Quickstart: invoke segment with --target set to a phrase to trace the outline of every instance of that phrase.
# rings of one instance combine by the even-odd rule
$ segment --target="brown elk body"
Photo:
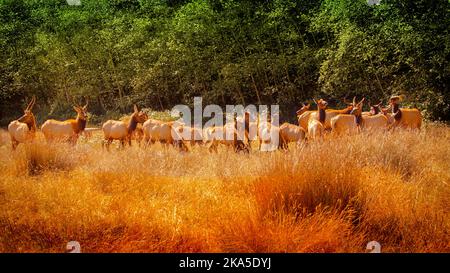
[[[420,129],[422,122],[422,114],[418,109],[414,108],[400,108],[399,103],[403,97],[400,96],[393,96],[390,100],[390,105],[392,110],[393,122],[392,127],[406,128],[413,129]]]

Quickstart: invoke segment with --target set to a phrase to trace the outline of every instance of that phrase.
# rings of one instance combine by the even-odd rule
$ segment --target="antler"
[[[86,110],[89,102],[87,98],[84,96],[83,96],[85,100],[86,103],[84,107],[83,105],[83,109]]]

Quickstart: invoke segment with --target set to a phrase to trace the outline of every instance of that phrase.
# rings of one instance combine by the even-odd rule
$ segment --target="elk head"
[[[406,97],[403,95],[394,95],[393,97],[392,95],[389,101],[389,105],[397,105]]]
[[[88,102],[86,102],[85,106],[81,107],[83,106],[76,105],[78,106],[73,106],[74,109],[77,113],[77,118],[83,120],[87,120],[87,110]]]
[[[365,99],[364,97],[360,102],[356,103],[356,97],[354,97],[353,102],[353,108],[350,113],[356,116],[361,116],[362,113],[363,103]]]
[[[381,105],[382,105],[382,101],[380,101],[379,104],[374,105],[370,105],[370,104],[369,102],[370,108],[370,113],[373,115],[380,114],[378,113],[383,112]]]
[[[35,118],[33,112],[32,114],[32,109],[36,101],[36,97],[34,95],[33,97],[24,110],[24,115],[19,118],[18,121],[24,123],[25,123],[30,126],[30,125],[35,123]]]
[[[144,123],[148,118],[147,114],[144,112],[139,110],[137,106],[135,104],[134,106],[134,111],[132,115],[132,118],[138,123]]]
[[[321,99],[318,101],[317,101],[314,99],[313,99],[315,103],[318,107],[318,109],[325,110],[327,108],[328,104],[325,100]]]
[[[296,111],[296,115],[299,116],[310,109],[310,104],[304,105],[306,104],[302,103],[302,107],[298,110]]]
[[[353,102],[348,102],[346,98],[344,98],[344,104],[348,105],[347,106],[345,109],[350,113],[354,106],[354,102],[356,98],[355,96],[353,99]]]

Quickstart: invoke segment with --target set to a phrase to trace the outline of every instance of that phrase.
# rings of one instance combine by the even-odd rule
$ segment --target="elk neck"
[[[29,122],[26,122],[27,126],[31,133],[32,132],[36,132],[37,130],[36,121],[34,116],[34,114]]]
[[[135,130],[136,130],[138,122],[137,121],[134,116],[132,116],[127,127],[128,134],[130,134]]]
[[[398,104],[393,104],[392,108],[392,112],[394,115],[394,119],[398,121],[401,120],[402,116],[402,113],[400,109]]]
[[[355,119],[357,126],[361,126],[362,124],[363,118],[362,120],[362,115],[355,115]]]
[[[395,103],[395,104],[392,105],[392,113],[396,113],[399,109],[399,105]]]
[[[326,113],[325,109],[320,108],[318,109],[319,117],[319,121],[322,123],[324,123],[326,118]]]
[[[77,116],[76,121],[76,131],[75,133],[77,134],[85,130],[87,122],[87,120],[85,119],[83,119],[79,116]]]
[[[351,114],[349,113],[353,110],[349,107],[347,108],[346,108],[342,110],[341,109],[341,114]]]

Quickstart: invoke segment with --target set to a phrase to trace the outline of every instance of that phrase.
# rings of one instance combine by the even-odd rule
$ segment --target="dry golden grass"
[[[88,141],[82,139],[75,148],[63,144],[49,146],[39,139],[34,144],[22,145],[13,153],[5,132],[0,133],[0,252],[63,252],[68,241],[80,241],[83,252],[364,252],[367,242],[375,240],[381,243],[383,252],[450,252],[450,128],[440,125],[429,125],[419,133],[402,131],[328,139],[322,142],[311,143],[299,148],[293,147],[287,152],[236,154],[223,148],[217,154],[198,147],[187,153],[181,153],[171,148],[165,150],[157,144],[145,150],[136,146],[122,150],[112,148],[110,153],[102,150],[100,133]]]

